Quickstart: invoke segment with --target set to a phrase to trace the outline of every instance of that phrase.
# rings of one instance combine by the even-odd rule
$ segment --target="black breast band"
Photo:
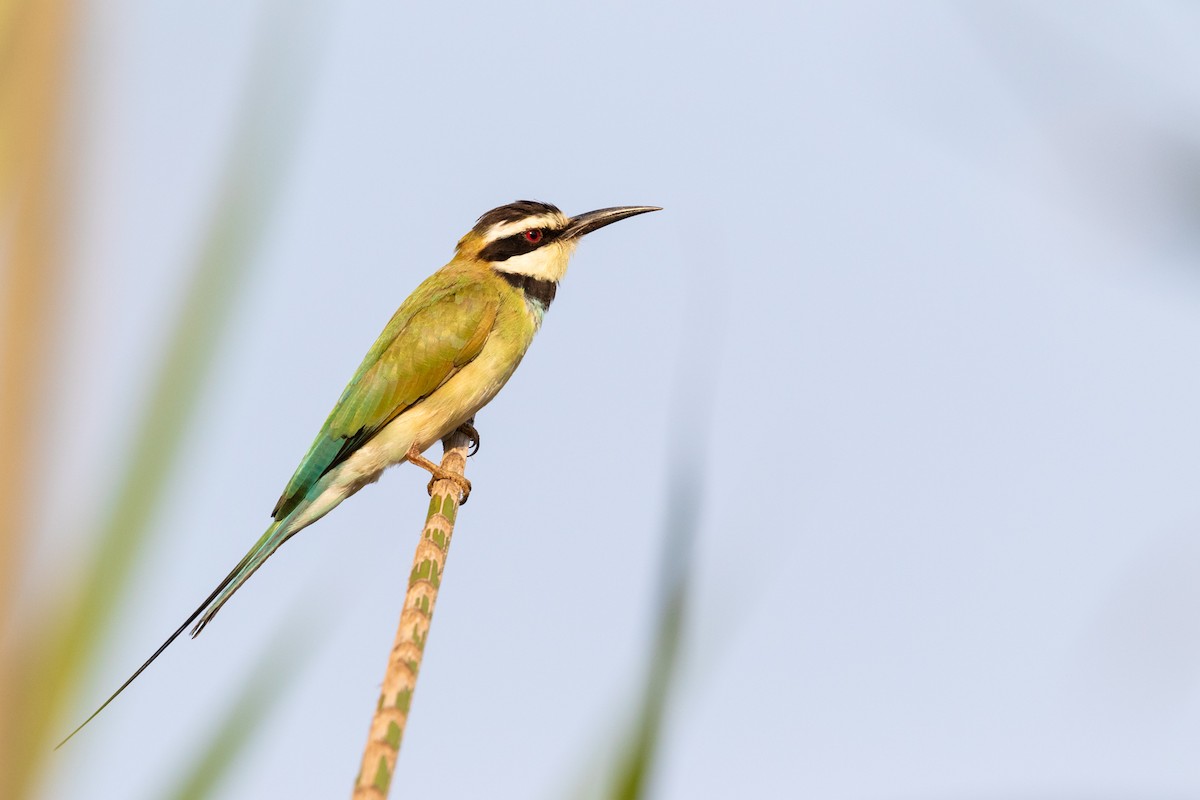
[[[557,283],[553,281],[534,278],[530,276],[497,270],[498,274],[506,280],[509,284],[523,292],[527,298],[538,302],[547,310],[556,296]]]

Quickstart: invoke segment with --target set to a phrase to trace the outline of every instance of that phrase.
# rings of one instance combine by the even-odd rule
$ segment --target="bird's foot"
[[[453,473],[443,471],[439,469],[438,473],[434,473],[427,486],[428,492],[432,497],[434,486],[439,480],[449,480],[456,484],[460,491],[460,495],[459,506],[465,505],[470,495],[472,488],[471,482],[463,476]]]
[[[468,457],[475,455],[478,451],[480,446],[480,434],[470,420],[459,426],[456,431],[468,437],[469,443]]]
[[[450,480],[459,488],[461,498],[458,505],[465,505],[471,493],[471,482],[463,476],[456,473],[450,472],[426,458],[417,451],[415,445],[409,449],[406,457],[409,462],[431,473],[432,477],[427,488],[430,495],[432,495],[434,484],[441,480]]]

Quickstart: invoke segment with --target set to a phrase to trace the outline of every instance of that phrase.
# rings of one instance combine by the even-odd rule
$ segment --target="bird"
[[[421,455],[428,447],[461,428],[477,449],[479,437],[471,422],[511,378],[539,330],[580,238],[612,223],[662,208],[651,206],[626,206],[605,208],[569,217],[552,204],[523,199],[485,212],[460,240],[450,261],[421,283],[401,305],[365,356],[276,503],[269,526],[255,544],[192,614],[98,709],[55,747],[61,747],[96,717],[154,662],[190,625],[192,638],[200,634],[227,602],[284,542],[321,518],[365,486],[378,480],[385,469],[407,461],[431,472],[434,480],[449,479],[457,483],[464,503],[472,489],[465,477],[447,472]]]

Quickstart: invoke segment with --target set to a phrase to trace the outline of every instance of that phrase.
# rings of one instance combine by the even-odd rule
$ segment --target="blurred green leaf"
[[[171,789],[155,796],[174,800],[198,800],[217,796],[217,790],[253,738],[261,729],[298,674],[297,655],[302,649],[297,632],[303,629],[294,623],[288,627],[289,633],[268,647],[236,698],[227,708],[224,717],[215,728],[206,745],[197,751],[187,768]],[[315,638],[310,629],[303,639],[311,641]]]
[[[180,456],[183,437],[197,407],[236,300],[255,263],[256,249],[269,223],[291,154],[310,87],[314,35],[324,30],[312,14],[314,4],[286,4],[279,0],[261,20],[263,45],[258,50],[204,241],[195,258],[191,281],[138,420],[137,430],[97,537],[93,559],[83,567],[79,591],[56,608],[42,625],[31,626],[39,638],[21,644],[24,660],[14,669],[19,701],[6,714],[6,725],[19,726],[23,736],[3,757],[20,767],[5,796],[24,797],[49,751],[51,740],[83,677],[92,667],[163,499],[163,490]]]
[[[192,269],[193,277],[143,411],[138,417],[141,422],[108,515],[100,534],[94,563],[90,566],[64,645],[70,664],[87,663],[96,644],[103,638],[162,499],[163,490],[180,455],[183,436],[196,408],[239,293],[254,266],[257,247],[269,222],[299,126],[298,119],[307,97],[307,64],[312,52],[294,47],[291,28],[304,18],[279,4],[264,22],[265,40],[246,95],[207,237]]]
[[[698,473],[700,461],[678,454],[671,470],[671,486],[667,506],[666,533],[661,560],[661,597],[652,653],[638,709],[638,717],[629,734],[611,778],[609,797],[613,800],[636,800],[647,797],[656,757],[661,749],[662,723],[673,683],[680,673],[680,651],[686,617],[692,560],[700,502]]]
[[[695,280],[690,281],[683,341],[685,349],[680,353],[672,429],[660,563],[659,596],[652,648],[634,720],[626,734],[605,784],[608,800],[637,800],[648,797],[663,739],[663,722],[674,686],[682,672],[681,650],[688,614],[690,587],[704,495],[702,488],[706,465],[715,372],[723,331],[722,297],[710,288],[720,284],[711,277],[722,274],[723,259],[708,237],[684,237],[682,246],[691,252]]]

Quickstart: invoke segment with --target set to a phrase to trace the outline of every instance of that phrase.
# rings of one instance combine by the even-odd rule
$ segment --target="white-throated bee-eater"
[[[611,223],[659,208],[644,206],[606,208],[569,218],[551,204],[522,200],[486,212],[459,242],[452,260],[424,281],[400,306],[361,363],[274,507],[272,523],[254,546],[185,622],[86,720],[58,746],[68,741],[138,677],[193,622],[192,637],[198,635],[229,599],[287,539],[325,515],[364,486],[376,481],[387,467],[408,461],[459,483],[465,497],[471,487],[463,478],[444,473],[420,454],[452,432],[466,425],[477,445],[478,439],[468,421],[497,394],[514,372],[535,337],[580,237]]]

